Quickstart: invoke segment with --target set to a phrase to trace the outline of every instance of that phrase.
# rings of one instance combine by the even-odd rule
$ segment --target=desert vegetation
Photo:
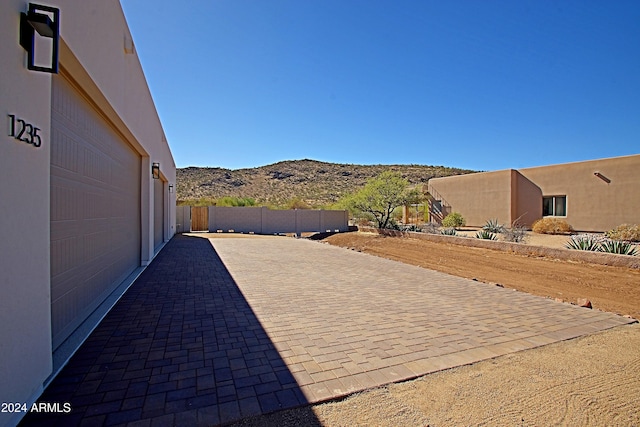
[[[481,238],[487,238],[493,240],[497,240],[497,235],[501,235],[504,241],[516,243],[523,243],[526,241],[528,228],[520,223],[520,218],[513,221],[510,227],[500,224],[497,218],[488,220],[482,228],[482,232],[487,232],[495,235],[496,239],[492,239],[488,234],[484,234],[481,236],[475,236]]]
[[[497,238],[496,234],[490,231],[486,230],[482,230],[478,231],[475,236],[475,237],[479,239],[490,240],[497,240]]]
[[[502,227],[499,233],[501,234],[504,241],[516,243],[526,243],[528,236],[527,232],[529,228],[519,223],[516,219],[513,223],[511,227],[509,228],[502,226]]]
[[[636,224],[631,225],[627,224],[623,224],[611,230],[610,230],[605,233],[608,238],[612,240],[620,241],[633,242],[640,242],[640,227]]]
[[[440,234],[444,235],[455,236],[457,235],[457,232],[455,228],[451,227],[447,228],[443,228],[440,232]]]
[[[445,217],[442,222],[442,226],[448,228],[458,228],[466,225],[466,221],[460,213],[456,212],[452,212]]]
[[[573,227],[564,220],[562,219],[550,217],[545,217],[534,222],[532,226],[532,231],[536,233],[545,234],[568,234],[574,231]]]
[[[593,234],[583,234],[572,236],[565,246],[568,249],[592,251],[634,256],[638,254],[638,250],[636,246],[629,242],[609,238],[607,235]]]
[[[408,180],[402,177],[399,173],[391,171],[386,171],[374,178],[369,179],[362,189],[344,197],[340,202],[340,205],[345,207],[355,216],[359,218],[366,218],[374,221],[377,228],[387,228],[394,225],[393,215],[397,208],[407,204],[413,203],[419,200],[421,194],[414,188],[410,188]]]
[[[475,171],[441,166],[413,165],[362,165],[329,163],[310,160],[285,161],[260,167],[233,170],[220,168],[187,167],[177,169],[176,197],[184,204],[192,205],[200,200],[215,201],[225,197],[254,199],[256,206],[267,206],[273,209],[289,207],[293,205],[315,208],[334,208],[336,203],[343,197],[362,189],[369,179],[376,177],[386,171],[398,173],[413,187],[419,188],[426,184],[430,178],[470,173]]]
[[[529,236],[529,229],[516,220],[512,223],[510,227],[499,223],[497,219],[489,219],[486,223],[480,230],[476,232],[475,238],[487,240],[498,240],[515,243],[526,243]],[[465,233],[459,234],[457,228],[463,227],[463,225],[454,227],[450,224],[464,222],[464,218],[458,214],[442,225],[429,222],[420,225],[416,224],[411,224],[394,227],[397,229],[403,231],[421,232],[425,233],[464,237],[470,237]]]
[[[482,229],[488,231],[492,233],[500,233],[504,230],[504,226],[500,224],[499,223],[497,218],[493,219],[489,219],[482,228]]]

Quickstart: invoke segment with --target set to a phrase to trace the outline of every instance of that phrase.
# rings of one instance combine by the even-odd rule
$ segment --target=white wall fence
[[[344,232],[349,230],[348,219],[348,212],[344,210],[271,210],[266,207],[226,207],[208,206],[208,231],[213,232],[221,231],[226,232],[265,234],[315,232]],[[191,231],[192,226],[191,219],[191,206],[176,206],[176,232],[181,233]]]

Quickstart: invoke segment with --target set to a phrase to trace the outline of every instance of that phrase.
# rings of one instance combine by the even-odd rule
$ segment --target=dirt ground
[[[577,426],[640,426],[640,324],[635,323],[581,338],[562,342],[424,376],[418,379],[363,392],[335,402],[329,402],[244,420],[236,425],[243,426],[450,426],[468,425],[529,426],[554,425]],[[595,308],[640,318],[640,271],[626,268],[601,266],[518,255],[502,252],[418,240],[361,233],[344,233],[324,239],[328,243],[456,275],[516,289],[534,294],[573,302],[579,298],[589,298]],[[561,247],[561,238],[545,239],[544,235],[533,244]]]

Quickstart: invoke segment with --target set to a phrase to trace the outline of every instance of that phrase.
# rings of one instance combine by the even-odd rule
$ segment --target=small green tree
[[[344,203],[352,213],[357,213],[361,212],[367,215],[371,215],[374,219],[378,228],[386,228],[389,224],[393,211],[400,206],[417,201],[419,197],[418,191],[414,189],[409,189],[409,182],[396,172],[389,171],[385,171],[378,176],[367,181],[366,185],[359,191],[345,198]]]
[[[445,227],[452,228],[456,228],[464,226],[466,223],[466,221],[459,212],[452,212],[445,217],[442,222],[442,226]]]

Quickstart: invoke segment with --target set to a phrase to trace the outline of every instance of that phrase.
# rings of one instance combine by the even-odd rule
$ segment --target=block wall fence
[[[219,231],[226,232],[265,234],[314,232],[338,231],[344,232],[349,230],[348,219],[348,212],[344,210],[272,210],[265,207],[226,207],[208,206],[208,231],[213,232]],[[177,206],[176,211],[176,232],[182,233],[191,231],[191,206]]]

